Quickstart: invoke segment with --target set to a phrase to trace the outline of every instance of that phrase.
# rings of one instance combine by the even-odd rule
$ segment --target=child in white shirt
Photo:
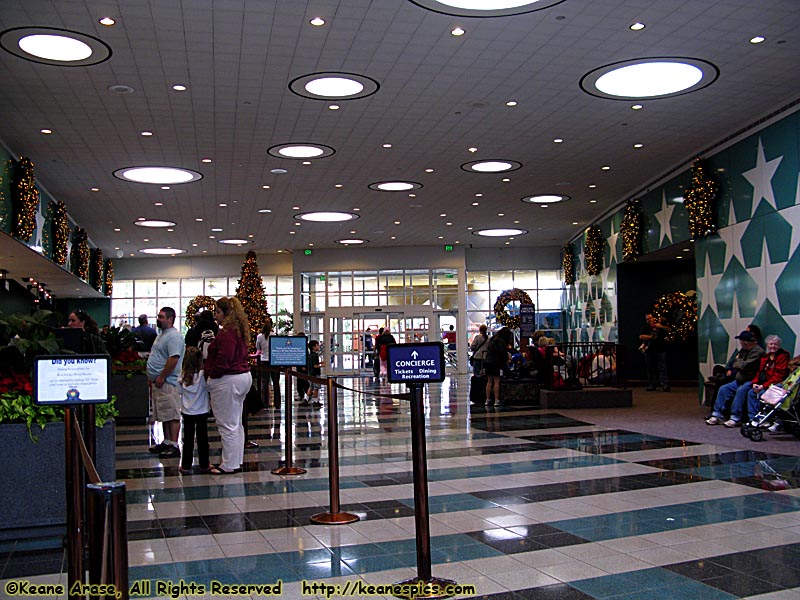
[[[191,474],[195,435],[197,440],[199,465],[201,472],[209,472],[209,451],[208,432],[209,396],[203,371],[203,358],[202,353],[197,347],[187,347],[183,361],[180,382],[180,388],[182,407],[181,413],[183,420],[183,447],[179,471],[183,474]]]

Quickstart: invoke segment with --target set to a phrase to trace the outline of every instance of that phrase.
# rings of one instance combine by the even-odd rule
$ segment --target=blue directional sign
[[[436,342],[428,342],[424,343],[410,343],[387,346],[388,381],[394,383],[409,383],[442,382],[444,378],[444,347],[442,343]]]
[[[281,367],[302,367],[307,365],[307,340],[306,336],[269,336],[270,361],[270,365]]]

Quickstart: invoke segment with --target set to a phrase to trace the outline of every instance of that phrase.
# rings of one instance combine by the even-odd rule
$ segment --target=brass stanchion
[[[291,369],[287,368],[285,372],[285,393],[286,397],[284,417],[285,421],[285,466],[272,469],[271,473],[277,475],[297,475],[306,474],[307,470],[293,466],[293,452],[292,427],[293,423],[292,412],[293,405],[292,398],[292,389],[290,373]]]
[[[109,600],[127,600],[129,591],[128,580],[128,571],[126,505],[125,497],[126,487],[124,482],[115,481],[107,483],[87,484],[87,505],[93,508],[94,521],[88,521],[91,525],[90,529],[96,532],[96,542],[90,548],[89,560],[90,584],[114,584],[117,593],[99,597]]]
[[[456,581],[440,578],[433,578],[431,572],[430,535],[425,432],[425,420],[422,393],[422,383],[408,383],[411,398],[412,462],[413,469],[417,563],[418,576],[397,583],[411,589],[406,595],[394,594],[401,598],[428,599],[446,598],[454,595],[443,592],[447,586],[455,585]]]
[[[73,422],[76,418],[75,409],[69,406],[64,408],[65,469],[66,489],[66,506],[67,528],[66,542],[67,554],[68,588],[72,588],[75,582],[84,582],[83,545],[83,535],[80,511],[82,507],[82,497],[81,490],[82,470],[80,466],[77,442],[74,437]]]
[[[319,513],[310,517],[311,523],[332,525],[341,524],[348,524],[359,520],[359,516],[349,513],[340,511],[339,484],[339,472],[338,457],[339,453],[338,440],[338,407],[335,378],[329,377],[327,381],[328,421],[328,448],[330,513]]]

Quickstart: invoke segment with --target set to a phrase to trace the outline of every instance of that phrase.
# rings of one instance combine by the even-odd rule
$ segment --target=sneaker
[[[488,406],[493,406],[495,402],[493,399],[488,399],[485,401],[485,405]]]
[[[159,453],[159,458],[171,458],[180,457],[181,455],[180,449],[176,446],[168,445],[168,447]]]
[[[771,433],[779,433],[783,431],[783,427],[781,423],[776,422],[769,427],[768,430]]]
[[[728,428],[736,428],[740,425],[739,421],[736,421],[732,419],[729,419],[723,423],[724,426]]]
[[[717,417],[712,415],[713,416],[708,417],[705,421],[707,425],[717,425],[721,423],[721,419]]]
[[[155,454],[159,454],[164,451],[166,450],[169,445],[163,442],[160,443],[154,446],[148,448],[148,451]]]
[[[319,401],[316,401],[312,402],[312,407],[315,408],[320,408],[322,407],[322,403]]]

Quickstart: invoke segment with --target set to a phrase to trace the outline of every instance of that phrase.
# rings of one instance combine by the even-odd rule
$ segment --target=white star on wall
[[[698,280],[697,285],[702,294],[702,301],[705,306],[709,306],[714,309],[716,314],[717,311],[716,299],[714,293],[718,287],[720,281],[724,275],[724,270],[717,274],[713,274],[711,270],[709,254],[706,254],[705,263],[705,269],[702,278]]]
[[[671,225],[670,223],[675,206],[671,204],[667,204],[666,196],[664,190],[662,190],[662,206],[660,211],[654,213],[654,217],[658,220],[660,230],[659,237],[659,249],[662,245],[665,237],[671,245],[672,242],[671,231]]]
[[[610,248],[609,265],[611,265],[612,261],[617,262],[617,241],[619,236],[619,232],[614,232],[614,225],[612,221],[611,226],[611,235],[607,239]]]
[[[720,238],[725,242],[725,256],[724,263],[726,270],[731,259],[736,258],[743,267],[745,264],[741,242],[742,236],[749,222],[744,220],[744,222],[731,226],[723,228],[718,231]]]
[[[765,157],[761,138],[759,138],[758,145],[756,166],[752,169],[741,173],[754,188],[752,211],[754,211],[762,198],[766,199],[777,211],[777,207],[771,183],[773,177],[782,160],[783,156],[767,161]]]

